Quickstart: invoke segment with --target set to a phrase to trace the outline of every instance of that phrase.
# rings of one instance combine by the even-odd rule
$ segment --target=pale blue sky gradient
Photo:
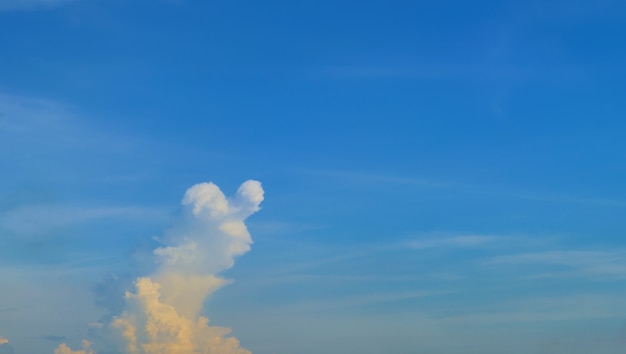
[[[196,182],[213,181],[229,195],[247,178],[261,181],[267,195],[261,210],[247,221],[255,244],[224,276],[235,281],[209,298],[205,307],[213,324],[232,327],[234,335],[255,354],[309,354],[313,353],[540,354],[623,353],[626,347],[626,164],[625,121],[626,4],[622,1],[349,1],[309,0],[287,1],[10,0],[0,3],[0,338],[10,338],[0,353],[50,353],[63,340],[75,348],[83,337],[98,343],[89,325],[118,311],[123,290],[146,269],[144,258],[177,212],[185,190]]]

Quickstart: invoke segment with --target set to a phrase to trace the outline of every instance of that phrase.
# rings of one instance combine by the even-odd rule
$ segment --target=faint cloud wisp
[[[23,10],[42,10],[63,6],[79,0],[5,0],[0,3],[0,11]]]

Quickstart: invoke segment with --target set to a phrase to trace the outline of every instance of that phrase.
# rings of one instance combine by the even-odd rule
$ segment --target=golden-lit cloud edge
[[[258,211],[264,198],[264,191],[259,181],[249,180],[241,185],[234,197],[226,197],[216,184],[210,183],[197,184],[188,189],[182,201],[183,213],[181,219],[165,232],[160,240],[161,244],[153,253],[158,266],[152,274],[136,279],[133,290],[125,292],[125,310],[113,318],[112,323],[103,323],[98,327],[110,329],[118,338],[121,350],[129,354],[160,354],[165,353],[188,354],[204,353],[237,354],[252,354],[249,350],[241,348],[239,340],[230,335],[230,328],[209,325],[209,318],[201,315],[203,301],[211,294],[229,282],[218,274],[232,267],[236,257],[249,251],[253,242],[244,222],[246,218]],[[64,343],[57,347],[53,354],[96,354],[97,344],[84,340],[81,350],[74,351]]]

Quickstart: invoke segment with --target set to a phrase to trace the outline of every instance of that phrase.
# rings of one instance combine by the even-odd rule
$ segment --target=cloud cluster
[[[214,183],[200,183],[188,189],[183,199],[183,214],[181,221],[165,232],[164,237],[160,241],[162,246],[153,251],[159,267],[150,276],[138,278],[133,291],[127,291],[125,297],[125,310],[113,319],[110,328],[117,332],[124,343],[124,352],[131,354],[251,354],[248,350],[242,349],[237,339],[229,336],[231,329],[209,325],[208,318],[200,315],[206,297],[227,283],[225,279],[219,277],[219,273],[234,266],[234,259],[250,250],[252,239],[244,223],[245,219],[257,211],[264,198],[264,192],[259,182],[250,180],[242,184],[234,197],[227,198]],[[58,347],[54,354],[94,354],[90,343],[85,341],[82,351],[74,352],[64,344]]]

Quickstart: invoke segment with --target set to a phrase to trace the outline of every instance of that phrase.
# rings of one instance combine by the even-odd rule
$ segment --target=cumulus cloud
[[[204,299],[229,281],[220,277],[219,273],[232,267],[236,257],[250,251],[252,239],[244,222],[247,217],[258,211],[264,198],[264,192],[259,182],[250,180],[240,186],[235,196],[228,198],[214,183],[200,183],[188,189],[182,201],[183,213],[181,220],[164,233],[160,241],[163,245],[153,251],[157,264],[156,270],[148,276],[137,278],[132,291],[127,291],[125,295],[125,310],[114,318],[108,327],[118,334],[124,344],[122,350],[130,354],[251,354],[248,350],[241,348],[238,340],[230,335],[231,329],[209,325],[209,319],[201,314]],[[90,342],[84,342],[82,351],[74,352],[64,344],[58,347],[54,354],[93,354]]]
[[[184,212],[183,220],[166,232],[162,241],[164,245],[154,251],[160,266],[153,276],[154,280],[161,285],[161,292],[163,301],[179,310],[185,317],[191,317],[199,312],[205,297],[227,283],[215,275],[233,266],[235,257],[243,254],[250,250],[252,240],[244,223],[245,219],[258,210],[263,198],[263,189],[258,181],[248,181],[242,184],[233,198],[227,198],[215,184],[211,183],[198,184],[190,188],[186,193],[183,200]]]
[[[82,343],[82,350],[73,351],[64,343],[59,346],[54,352],[54,354],[95,354],[95,353],[91,348],[91,342],[87,341],[88,340],[83,340]]]
[[[127,343],[126,352],[130,354],[151,354],[170,353],[191,354],[200,353],[209,354],[213,353],[226,354],[251,354],[248,350],[240,348],[239,341],[233,337],[226,337],[231,329],[208,325],[209,319],[201,315],[196,319],[185,317],[179,314],[176,308],[162,301],[160,292],[161,286],[148,278],[141,278],[137,280],[135,293],[128,292],[126,295],[128,310],[113,321],[113,326],[119,329]]]
[[[9,343],[8,339],[7,339],[0,337],[0,345],[4,344],[8,344]]]

